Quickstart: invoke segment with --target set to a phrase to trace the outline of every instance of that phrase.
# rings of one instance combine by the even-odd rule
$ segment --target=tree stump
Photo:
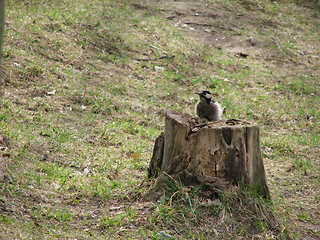
[[[202,184],[212,186],[221,190],[227,190],[231,185],[236,186],[240,183],[244,184],[262,196],[268,198],[269,194],[268,188],[266,182],[265,172],[260,147],[259,125],[235,119],[224,121],[209,122],[204,124],[198,124],[195,118],[190,115],[173,111],[166,111],[165,124],[165,133],[160,135],[155,142],[154,150],[149,169],[149,178],[158,176],[161,172],[165,172],[174,178],[179,180],[186,184]]]

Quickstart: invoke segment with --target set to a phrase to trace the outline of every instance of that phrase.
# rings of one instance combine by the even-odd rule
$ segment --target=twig
[[[204,23],[190,22],[186,22],[183,24],[189,25],[193,25],[208,26],[214,26],[216,25]]]
[[[166,55],[162,56],[154,58],[145,58],[147,59],[139,58],[132,58],[133,60],[140,61],[152,61],[166,58],[171,59],[169,58],[173,58],[176,56],[174,55]]]

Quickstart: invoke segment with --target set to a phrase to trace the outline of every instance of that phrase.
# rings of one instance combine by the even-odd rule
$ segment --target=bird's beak
[[[199,92],[196,92],[196,94],[201,95],[203,93]]]

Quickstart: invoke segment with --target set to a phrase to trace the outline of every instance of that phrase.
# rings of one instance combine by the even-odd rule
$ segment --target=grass
[[[233,30],[219,28],[220,24],[216,24],[219,34],[244,39],[251,37],[259,40],[259,55],[238,58],[224,46],[220,48],[198,38],[195,34],[179,28],[163,17],[167,10],[158,5],[138,5],[130,1],[50,1],[11,1],[7,3],[3,69],[3,80],[0,116],[0,134],[9,140],[0,144],[0,237],[4,239],[50,239],[83,238],[160,239],[166,238],[181,239],[240,239],[301,238],[306,236],[319,237],[319,171],[320,101],[318,48],[319,44],[319,14],[312,4],[295,1],[268,2],[264,1],[205,1],[211,9],[220,9],[220,16]],[[154,141],[164,128],[164,111],[172,109],[193,114],[196,101],[194,92],[205,88],[211,89],[219,101],[226,109],[225,118],[238,118],[258,122],[261,127],[262,149],[273,205],[262,203],[249,193],[215,194],[205,189],[172,182],[160,201],[143,201],[139,196],[143,190]],[[235,11],[245,15],[245,21],[232,25],[227,21]],[[157,58],[165,55],[176,56],[153,61],[136,61],[141,58]]]

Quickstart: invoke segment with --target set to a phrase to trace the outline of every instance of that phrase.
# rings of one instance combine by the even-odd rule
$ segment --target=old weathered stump
[[[174,178],[178,179],[186,184],[202,184],[209,185],[222,190],[226,190],[232,185],[246,184],[250,189],[254,188],[261,196],[268,197],[269,193],[266,182],[265,173],[260,147],[259,125],[234,119],[224,121],[210,122],[206,124],[197,124],[196,120],[190,115],[171,111],[167,111],[165,121],[165,133],[160,135],[156,140],[152,159],[150,163],[149,172],[149,177],[157,177],[161,172],[165,172]]]

